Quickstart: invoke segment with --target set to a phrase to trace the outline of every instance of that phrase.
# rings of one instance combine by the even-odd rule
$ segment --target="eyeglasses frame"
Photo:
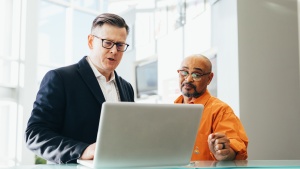
[[[192,74],[196,72],[189,73],[189,72],[185,70],[180,69],[178,70],[177,71],[181,77],[187,79],[191,74],[193,81],[200,81],[203,76],[208,75],[212,72],[209,72],[201,74],[199,72],[200,76],[199,74],[199,79],[195,79]],[[182,71],[187,72],[187,75],[185,76],[181,74]]]
[[[122,44],[126,45],[126,46],[123,51],[118,49],[118,46],[117,49],[116,47],[117,51],[121,52],[125,52],[127,49],[129,45],[130,44],[122,43],[116,42],[118,43],[116,43],[112,41],[107,39],[103,39],[95,35],[92,35],[92,36],[97,38],[101,40],[102,42],[102,47],[107,49],[112,49],[114,45],[115,46],[116,45],[117,47],[118,44]],[[105,40],[110,42],[114,44],[110,47],[104,47],[103,44],[103,43]]]

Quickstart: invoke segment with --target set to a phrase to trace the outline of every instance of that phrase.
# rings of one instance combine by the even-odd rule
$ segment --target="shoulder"
[[[42,84],[44,82],[63,81],[70,81],[79,75],[78,73],[80,70],[81,69],[91,69],[88,64],[84,56],[79,62],[74,64],[58,68],[50,70],[45,74],[42,80]]]
[[[218,98],[217,98],[213,96],[208,100],[208,102],[206,104],[207,108],[211,110],[214,113],[234,113],[232,108],[226,103]]]
[[[86,56],[84,57],[77,63],[66,66],[61,67],[51,70],[47,72],[46,76],[49,75],[53,75],[57,74],[55,75],[65,76],[69,76],[77,74],[77,70],[84,69],[91,69],[86,59]]]
[[[211,97],[208,102],[209,103],[214,105],[218,105],[226,107],[229,106],[226,102],[223,101],[216,97],[212,96]]]
[[[63,75],[71,75],[75,73],[78,68],[78,64],[75,64],[71,65],[63,67],[62,67],[52,70],[58,74]]]
[[[70,65],[70,66],[63,67],[51,70],[48,71],[45,75],[42,80],[42,83],[46,81],[47,81],[60,80],[58,79],[62,80],[68,77],[71,77],[75,75],[76,71],[73,70],[76,70],[74,65]]]
[[[228,104],[221,100],[215,97],[212,97],[207,103],[207,105],[204,110],[204,113],[203,113],[205,117],[212,120],[214,128],[217,126],[222,124],[224,126],[225,122],[227,126],[231,126],[233,125],[240,124],[239,118],[238,117],[235,113],[234,111]]]

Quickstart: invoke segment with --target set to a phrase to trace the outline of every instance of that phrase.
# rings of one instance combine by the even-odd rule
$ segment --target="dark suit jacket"
[[[25,134],[27,147],[38,155],[47,160],[56,163],[75,163],[87,146],[92,143],[96,142],[98,126],[102,104],[105,100],[105,99],[97,80],[92,70],[85,57],[76,64],[61,68],[49,71],[44,77],[41,83],[33,108],[31,116],[29,120]],[[115,71],[116,81],[120,96],[121,101],[125,101],[134,102],[134,92],[131,84],[119,77]]]

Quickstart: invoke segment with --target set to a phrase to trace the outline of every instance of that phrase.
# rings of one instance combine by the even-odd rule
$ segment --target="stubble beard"
[[[181,91],[184,96],[190,98],[197,98],[201,96],[201,93],[197,92],[196,87],[196,86],[190,83],[183,83],[181,86]],[[185,84],[187,84],[191,85],[194,90],[194,92],[192,93],[186,92],[182,91],[184,90],[182,89]]]

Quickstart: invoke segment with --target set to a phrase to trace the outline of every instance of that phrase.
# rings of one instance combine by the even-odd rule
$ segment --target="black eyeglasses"
[[[101,40],[102,40],[102,47],[106,48],[107,49],[111,49],[115,44],[117,49],[117,50],[121,52],[122,52],[126,51],[129,45],[125,43],[120,43],[118,42],[116,43],[112,41],[105,39],[103,39],[95,35],[91,35],[93,36]]]
[[[210,74],[211,72],[206,73],[202,74],[195,72],[189,73],[188,71],[184,70],[177,70],[177,71],[181,77],[181,78],[185,78],[185,79],[190,75],[191,75],[194,81],[200,81],[202,76]]]

